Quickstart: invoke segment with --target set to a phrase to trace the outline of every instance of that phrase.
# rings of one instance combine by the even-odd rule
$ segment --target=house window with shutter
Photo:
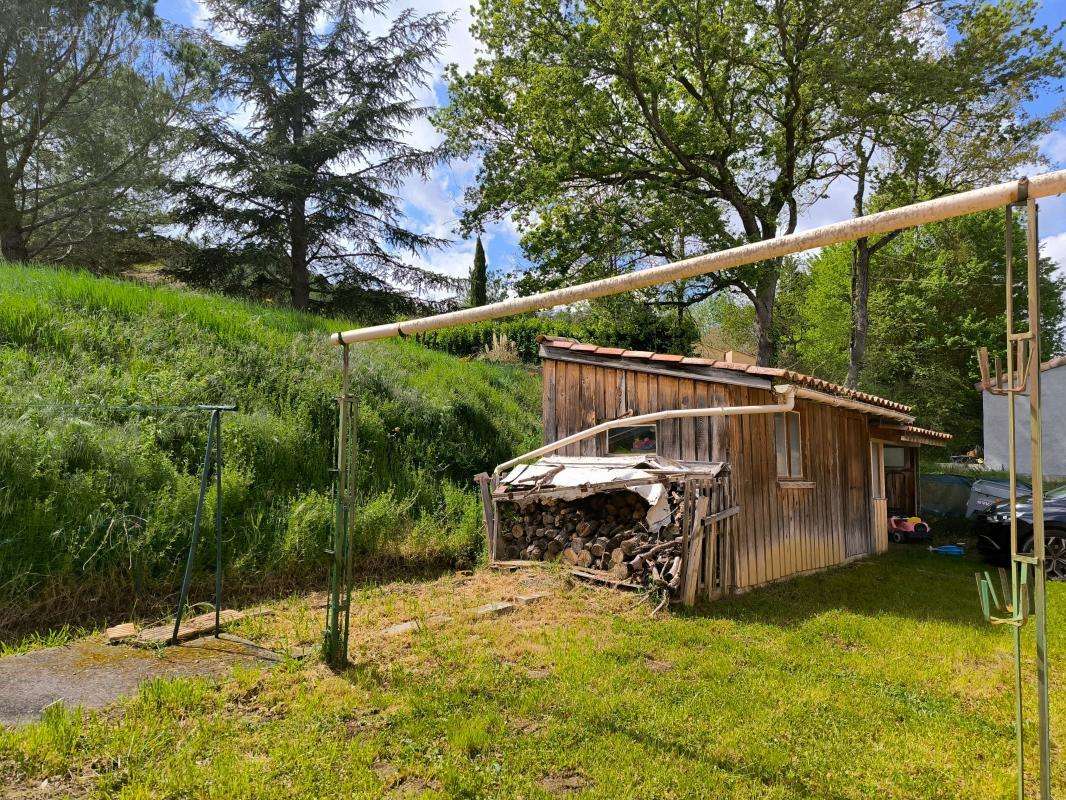
[[[803,478],[803,458],[800,431],[800,416],[798,412],[787,412],[775,415],[774,420],[774,426],[777,474],[778,478],[798,480]]]

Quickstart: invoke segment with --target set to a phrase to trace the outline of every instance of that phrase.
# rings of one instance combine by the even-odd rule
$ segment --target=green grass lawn
[[[797,580],[692,612],[649,618],[650,604],[639,596],[572,585],[551,569],[513,575],[488,573],[368,587],[358,594],[353,608],[352,669],[338,676],[316,663],[289,661],[271,670],[243,669],[218,685],[193,679],[151,683],[120,709],[94,715],[56,709],[42,724],[0,733],[0,774],[7,791],[51,793],[120,798],[371,798],[390,796],[536,798],[557,795],[614,798],[1010,798],[1013,776],[1010,634],[980,621],[973,581],[974,564],[901,547],[880,558]],[[281,649],[316,642],[322,615],[309,597],[279,603],[277,616],[248,621],[238,631]],[[1066,586],[1053,585],[1050,594],[1053,737],[1063,739],[1066,694],[1055,680],[1066,657],[1063,629]],[[550,589],[550,598],[497,620],[473,620],[462,610],[538,588]],[[392,622],[439,613],[452,614],[453,622],[411,636],[383,637],[378,632]],[[1055,778],[1057,792],[1066,791],[1066,775],[1059,764]]]

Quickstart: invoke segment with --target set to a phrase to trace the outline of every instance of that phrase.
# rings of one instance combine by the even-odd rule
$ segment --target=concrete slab
[[[428,628],[438,627],[452,620],[449,615],[441,614],[429,616],[423,620],[419,619],[412,620],[390,626],[382,630],[381,634],[385,636],[396,636],[411,633]]]
[[[515,597],[515,602],[524,606],[532,605],[551,596],[551,592],[537,592],[529,594],[519,595]]]
[[[173,647],[149,650],[121,645],[111,647],[98,638],[83,640],[64,647],[40,650],[0,659],[0,724],[15,725],[38,720],[44,708],[58,701],[90,709],[106,707],[124,696],[135,694],[143,681],[159,677],[197,676],[222,677],[236,664],[271,664],[267,653],[236,639],[205,637]]]
[[[473,609],[472,610],[473,615],[477,618],[488,618],[495,617],[510,613],[516,609],[516,605],[512,603],[500,601],[486,604]]]

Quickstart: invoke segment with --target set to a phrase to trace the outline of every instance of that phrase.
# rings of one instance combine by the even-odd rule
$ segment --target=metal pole
[[[221,420],[221,411],[217,410],[213,413],[216,433],[215,442],[216,513],[216,554],[215,577],[215,636],[218,637],[221,631],[220,624],[220,615],[222,604],[222,504],[223,500],[222,477],[223,466]]]
[[[1012,612],[1016,613],[1019,609],[1020,593],[1019,571],[1028,567],[1017,561],[1017,484],[1015,406],[1015,392],[1009,390],[1006,395],[1008,404],[1009,488]],[[1014,284],[1013,273],[1013,207],[1008,204],[1005,208],[1005,273],[1006,293],[1005,308],[1007,339],[1007,389],[1014,388],[1013,298]],[[1012,627],[1014,662],[1017,780],[1016,791],[1018,800],[1024,800],[1024,745],[1023,728],[1024,716],[1022,686],[1021,641],[1021,624]]]
[[[212,413],[208,431],[208,437],[201,474],[199,495],[194,517],[193,528],[185,569],[176,612],[171,644],[176,644],[178,640],[178,634],[185,604],[187,600],[189,586],[199,535],[203,508],[210,476],[213,441],[219,412],[217,410]]]
[[[342,668],[347,662],[347,650],[342,648],[346,634],[342,630],[341,599],[347,560],[348,520],[348,447],[350,368],[349,347],[344,345],[342,351],[342,387],[338,402],[338,427],[336,445],[335,522],[332,549],[331,581],[324,646],[326,661],[335,668]]]
[[[1040,351],[1040,316],[1038,210],[1035,200],[1031,195],[1027,201],[1027,248],[1028,318],[1031,335],[1029,388],[1033,532],[1033,549],[1035,578],[1036,632],[1040,752],[1040,796],[1042,800],[1051,800],[1048,677],[1048,662],[1046,640],[1046,578],[1043,497],[1042,438]]]
[[[348,464],[346,468],[347,484],[346,488],[345,537],[345,569],[343,587],[343,605],[344,611],[343,634],[343,653],[346,661],[348,649],[350,625],[350,613],[354,551],[355,495],[357,486],[358,424],[359,405],[357,397],[349,395],[350,388],[346,388],[346,401],[350,404],[348,432],[349,444],[347,454]]]

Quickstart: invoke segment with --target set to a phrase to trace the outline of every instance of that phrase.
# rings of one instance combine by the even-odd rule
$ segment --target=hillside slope
[[[169,408],[213,402],[236,402],[240,411],[224,417],[224,544],[228,575],[243,580],[306,573],[320,565],[332,518],[330,461],[339,378],[339,352],[324,335],[351,324],[217,297],[92,277],[88,274],[0,264],[0,583],[0,607],[75,588],[88,595],[105,586],[110,597],[172,589],[190,532],[207,425],[206,414]],[[538,440],[538,382],[527,369],[460,360],[407,341],[389,341],[352,347],[353,373],[363,399],[360,417],[360,539],[363,554],[452,562],[472,559],[479,544],[479,508],[470,487],[471,476]],[[213,512],[206,516],[200,567],[211,567]]]

